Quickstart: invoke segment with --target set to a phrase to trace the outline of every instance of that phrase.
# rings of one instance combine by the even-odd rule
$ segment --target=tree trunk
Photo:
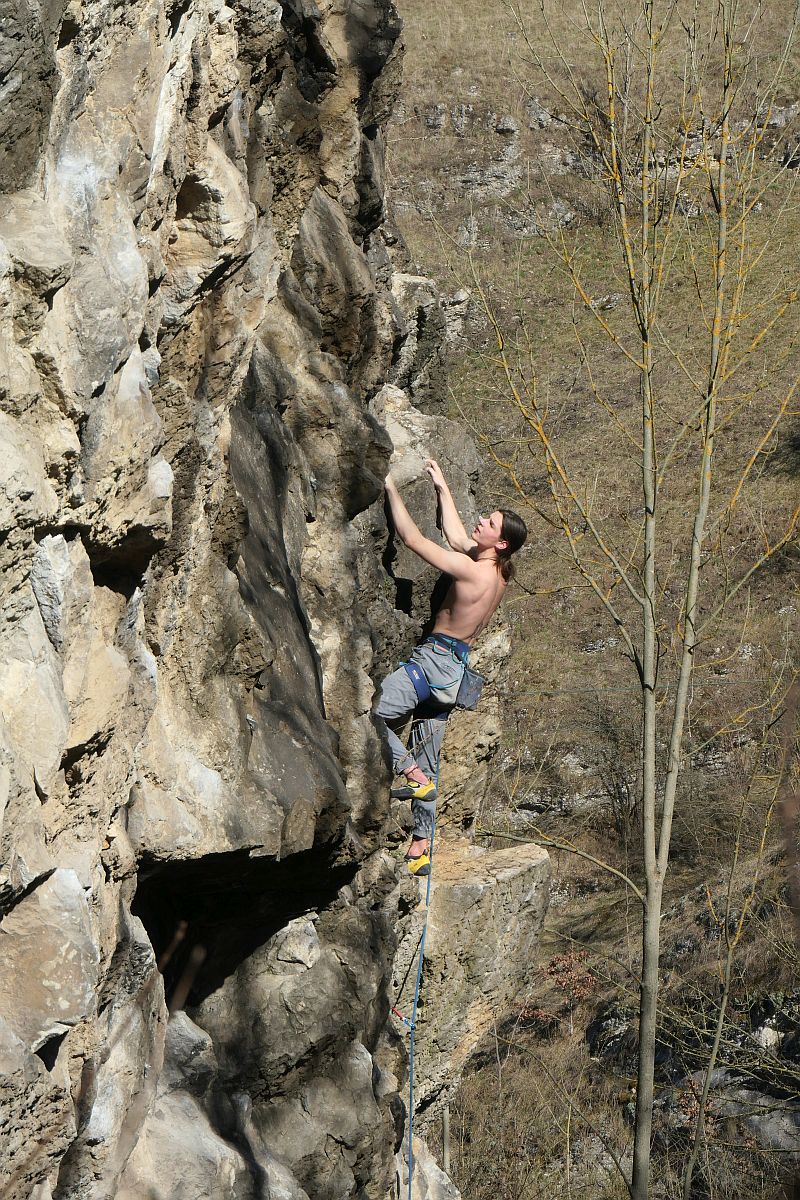
[[[658,979],[662,893],[661,879],[648,880],[647,893],[647,906],[643,926],[642,957],[642,977],[640,993],[639,1037],[633,1168],[631,1191],[632,1200],[647,1200],[649,1184],[652,1113],[654,1094],[654,1065],[657,1023]]]

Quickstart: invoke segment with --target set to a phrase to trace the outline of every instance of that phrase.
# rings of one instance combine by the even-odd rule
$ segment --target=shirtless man
[[[479,519],[470,536],[466,531],[438,463],[429,458],[425,465],[436,491],[440,508],[442,529],[450,550],[425,537],[412,519],[390,475],[384,482],[396,533],[406,546],[428,563],[450,576],[452,580],[429,636],[412,653],[410,661],[423,672],[431,691],[431,700],[421,706],[411,676],[403,666],[383,680],[374,714],[383,722],[396,773],[406,776],[405,786],[391,790],[394,798],[411,799],[414,822],[407,858],[411,874],[427,876],[437,788],[438,763],[446,720],[453,706],[472,642],[486,625],[502,599],[513,572],[510,556],[523,545],[528,532],[520,516],[508,510],[499,510]],[[410,746],[406,748],[388,723],[405,722],[412,713],[416,713]]]

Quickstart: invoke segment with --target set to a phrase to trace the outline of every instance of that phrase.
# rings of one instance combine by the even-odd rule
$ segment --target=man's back
[[[503,597],[507,584],[493,562],[475,563],[475,574],[468,578],[454,579],[449,587],[433,627],[433,633],[440,633],[470,644],[486,626]]]

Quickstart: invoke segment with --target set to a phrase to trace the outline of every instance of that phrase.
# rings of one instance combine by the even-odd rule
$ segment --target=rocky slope
[[[387,543],[380,484],[391,454],[386,396],[433,450],[463,467],[459,498],[466,503],[475,453],[441,414],[442,335],[449,316],[428,284],[412,275],[384,210],[382,130],[398,87],[400,22],[390,2],[350,5],[204,0],[13,0],[5,5],[0,67],[0,377],[2,568],[0,810],[0,1168],[9,1200],[37,1197],[382,1197],[390,1192],[405,1110],[397,1092],[405,1051],[386,1025],[399,918],[413,910],[417,893],[384,849],[388,778],[370,715],[375,680],[417,628],[426,587]],[[473,749],[484,760],[497,733]],[[455,815],[467,824],[472,798]]]

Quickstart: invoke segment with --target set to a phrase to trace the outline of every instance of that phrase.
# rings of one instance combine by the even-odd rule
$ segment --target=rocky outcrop
[[[387,815],[386,771],[370,715],[374,683],[422,612],[410,565],[388,544],[380,488],[396,434],[391,404],[425,403],[433,414],[414,418],[435,454],[448,445],[464,477],[461,500],[477,467],[473,449],[435,409],[447,316],[426,282],[394,270],[398,239],[384,219],[382,131],[397,87],[399,19],[388,0],[353,6],[209,0],[60,0],[49,3],[6,4],[0,185],[0,504],[3,613],[0,625],[0,1059],[3,1067],[0,1162],[7,1200],[143,1196],[383,1197],[390,1190],[404,1113],[394,1085],[404,1052],[386,1026],[399,911],[409,896],[382,844]]]
[[[424,1124],[441,1109],[458,1084],[464,1066],[494,1022],[517,999],[537,970],[536,951],[547,906],[550,863],[546,850],[532,844],[491,851],[460,838],[437,838],[429,912],[425,905],[427,886],[420,880],[420,901],[406,930],[395,961],[395,985],[398,1009],[407,1017],[412,1013],[418,954],[423,928],[427,924],[416,1027],[416,1105]]]
[[[460,1200],[460,1193],[451,1180],[438,1165],[423,1139],[415,1136],[412,1169],[412,1179],[411,1200]],[[400,1197],[408,1196],[408,1147],[406,1141],[397,1157],[396,1182],[396,1194]]]

